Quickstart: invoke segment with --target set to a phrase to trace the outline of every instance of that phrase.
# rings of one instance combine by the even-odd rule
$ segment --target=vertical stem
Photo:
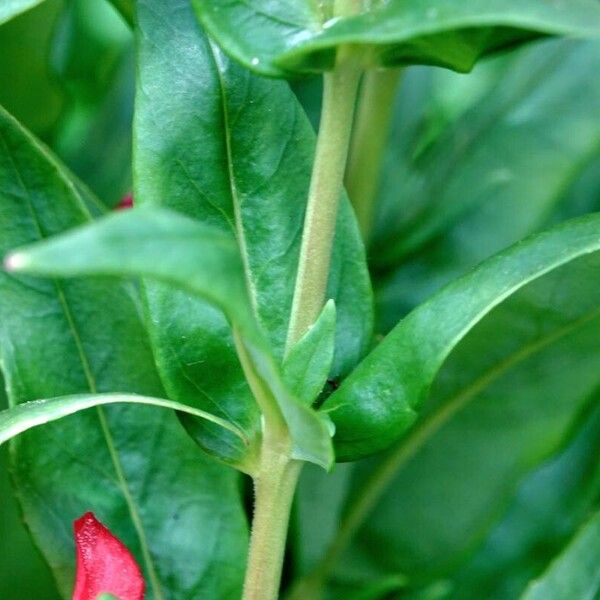
[[[346,163],[360,71],[356,56],[350,48],[339,49],[337,64],[333,71],[324,75],[324,86],[323,105],[315,158],[309,193],[297,276],[287,341],[288,350],[307,330],[314,323],[324,304],[339,201],[343,185],[343,175]]]
[[[354,135],[352,141],[346,177],[346,186],[356,214],[359,226],[365,242],[369,239],[372,227],[376,196],[380,180],[381,163],[389,131],[389,125],[393,111],[393,103],[400,76],[400,69],[374,70],[367,71],[364,79],[359,102]]]
[[[276,600],[278,596],[290,513],[294,494],[302,463],[289,459],[289,453],[276,442],[274,444],[266,433],[259,473],[255,478],[255,508],[244,589],[243,600]]]

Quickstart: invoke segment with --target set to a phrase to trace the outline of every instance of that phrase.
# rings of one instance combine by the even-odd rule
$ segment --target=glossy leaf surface
[[[253,309],[278,361],[283,357],[315,141],[313,131],[287,84],[256,77],[230,60],[204,36],[186,0],[144,0],[139,3],[138,20],[139,75],[135,124],[135,204],[169,207],[238,239]],[[222,315],[202,301],[163,285],[147,284],[146,289],[151,336],[161,376],[171,398],[206,410],[236,423],[249,432],[259,431],[259,414],[241,370],[229,328]],[[372,300],[363,247],[347,200],[341,206],[327,297],[335,299],[337,311],[334,360],[331,377],[343,377],[358,361],[370,343],[372,323]],[[212,427],[185,419],[185,424],[202,447],[230,461],[229,440]]]
[[[448,286],[405,318],[370,354],[324,405],[324,410],[330,410],[336,426],[336,456],[343,460],[354,459],[386,448],[402,436],[415,421],[417,412],[442,364],[459,341],[488,313],[505,299],[530,282],[580,257],[597,251],[600,247],[600,216],[589,216],[558,227],[546,233],[534,236],[485,262],[473,272]]]
[[[272,410],[280,413],[290,432],[293,445],[293,457],[329,468],[333,460],[328,419],[302,404],[287,391],[261,332],[253,317],[245,285],[242,263],[234,237],[170,210],[153,207],[147,207],[113,214],[85,227],[13,252],[4,261],[9,271],[57,277],[94,276],[143,276],[176,286],[207,300],[226,314],[233,327],[241,333],[238,350],[242,349],[249,362],[249,366],[261,380],[268,392],[267,405],[261,407],[264,412]],[[246,434],[246,442],[226,430],[229,439],[236,438],[240,451],[228,457],[238,467],[251,473],[255,450],[256,432],[245,430],[241,424],[233,421],[232,425]]]
[[[140,560],[152,598],[167,600],[198,593],[217,598],[229,598],[241,589],[241,573],[226,566],[244,563],[247,539],[247,522],[240,502],[237,475],[203,457],[185,434],[172,413],[147,407],[122,405],[91,410],[22,434],[12,442],[13,478],[26,522],[53,571],[62,593],[67,596],[72,592],[74,548],[70,532],[72,520],[91,509],[106,522]],[[0,358],[12,406],[43,397],[115,391],[161,397],[162,390],[139,313],[139,302],[132,284],[98,280],[60,282],[0,273]],[[1,251],[42,239],[91,220],[75,189],[54,159],[3,110],[0,114],[0,201]],[[179,457],[176,471],[168,463],[173,456]],[[219,572],[218,579],[206,574]]]
[[[481,56],[545,35],[594,36],[600,34],[600,8],[595,0],[572,0],[568,3],[540,2],[536,0],[480,0],[474,1],[448,0],[441,5],[437,0],[419,0],[408,3],[395,0],[384,2],[373,0],[361,3],[363,11],[355,16],[334,18],[332,2],[316,3],[300,0],[284,4],[271,0],[261,0],[251,4],[238,0],[194,0],[199,18],[226,51],[250,68],[267,75],[280,77],[299,72],[316,71],[333,68],[336,47],[345,44],[360,46],[367,64],[376,65],[434,64],[460,71],[469,71]]]

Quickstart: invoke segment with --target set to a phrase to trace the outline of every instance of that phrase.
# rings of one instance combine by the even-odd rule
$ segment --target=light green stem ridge
[[[274,600],[278,598],[290,513],[296,486],[303,462],[289,459],[289,452],[279,440],[270,438],[267,427],[263,448],[259,473],[254,479],[255,489],[255,508],[243,596],[243,600]]]
[[[343,187],[343,180],[353,120],[355,102],[360,72],[356,55],[351,48],[340,48],[336,68],[331,72],[324,75],[323,106],[308,200],[296,282],[287,341],[287,351],[300,339],[317,318],[324,305],[339,202]]]
[[[372,228],[376,197],[380,181],[381,164],[389,132],[389,126],[393,112],[394,100],[401,73],[400,69],[371,69],[365,75],[361,88],[354,133],[352,139],[346,175],[346,188],[353,206],[364,241],[368,242]]]

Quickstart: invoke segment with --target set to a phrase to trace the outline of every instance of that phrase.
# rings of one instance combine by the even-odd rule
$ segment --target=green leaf
[[[230,60],[203,35],[187,0],[142,0],[138,8],[138,50],[139,74],[135,121],[135,203],[170,207],[236,238],[242,254],[253,310],[279,363],[283,357],[316,136],[286,83],[256,77]],[[206,303],[166,286],[149,282],[145,285],[151,335],[160,373],[170,397],[236,422],[251,439],[260,432],[260,415],[240,367],[230,329],[222,314]],[[344,199],[341,206],[327,297],[335,299],[337,311],[335,349],[331,378],[344,377],[360,359],[370,344],[372,328],[372,298],[364,251],[349,203]],[[226,459],[230,440],[209,424],[183,419],[194,438],[207,450]]]
[[[44,0],[4,0],[0,6],[0,24],[1,24],[28,10],[41,3]]]
[[[330,397],[323,406],[330,412],[336,426],[336,456],[342,460],[352,460],[384,449],[403,436],[412,425],[438,371],[452,350],[475,325],[504,300],[532,281],[600,248],[600,215],[593,215],[571,221],[545,233],[537,235],[486,261],[474,271],[449,285],[427,302],[416,309],[398,325],[385,338]]]
[[[237,435],[242,441],[246,441],[241,432],[229,423],[218,418],[213,415],[173,401],[136,395],[118,394],[94,394],[90,395],[79,395],[26,402],[0,412],[0,445],[14,437],[34,427],[45,424],[93,407],[119,403],[140,404],[164,408],[187,413],[213,422]]]
[[[52,41],[53,32],[60,15],[62,6],[60,0],[48,0],[0,27],[0,100],[1,104],[37,135],[46,136],[51,133],[63,111],[65,102],[65,94],[52,74],[47,58],[47,50]],[[15,73],[21,73],[23,77],[15,77]],[[44,98],[44,102],[40,104],[40,98]]]
[[[600,84],[593,76],[600,68],[600,42],[548,41],[515,55],[481,65],[468,78],[441,71],[410,72],[400,93],[380,190],[380,217],[377,238],[371,253],[373,264],[379,271],[400,267],[380,291],[388,324],[408,302],[419,303],[441,285],[463,273],[481,260],[549,224],[549,218],[564,201],[567,189],[597,153],[600,146],[600,126],[595,112],[600,99]],[[403,96],[421,88],[411,107],[401,102]],[[473,102],[455,119],[456,104]],[[457,99],[463,89],[476,99]]]
[[[248,534],[237,474],[203,456],[185,434],[172,413],[135,405],[118,405],[93,409],[24,433],[11,442],[13,479],[26,523],[50,565],[65,598],[72,593],[74,550],[71,532],[73,520],[90,509],[114,526],[114,532],[137,557],[154,598],[176,599],[198,593],[213,598],[229,598],[241,593],[242,569],[222,569],[222,565],[244,564]],[[38,398],[113,392],[159,397],[164,394],[153,361],[151,350],[140,315],[136,288],[129,283],[98,279],[83,281],[42,280],[0,272],[0,365],[6,380],[9,399],[13,406]],[[75,188],[52,157],[4,111],[0,111],[0,252],[56,234],[91,220]],[[217,571],[219,578],[205,575]]]
[[[494,523],[502,517],[524,476],[561,450],[579,427],[581,420],[597,402],[600,383],[600,354],[597,343],[600,328],[600,288],[591,274],[599,267],[600,252],[583,255],[520,289],[482,319],[456,347],[435,380],[415,428],[380,460],[369,461],[356,471],[353,488],[359,498],[377,488],[377,500],[355,539],[354,552],[363,557],[371,556],[375,548],[386,546],[388,554],[376,563],[385,572],[392,568],[418,579],[442,576],[454,570],[484,541]],[[591,461],[581,467],[593,473],[598,441],[597,426],[586,443]],[[569,461],[569,478],[563,477],[559,486],[586,486],[570,480],[575,474],[575,460]],[[593,475],[590,482],[590,500],[594,497]],[[559,499],[559,491],[549,498]]]
[[[478,595],[493,599],[517,597],[525,588],[532,577],[536,577],[545,570],[553,557],[564,548],[565,544],[588,517],[591,510],[595,508],[600,488],[600,467],[597,458],[600,448],[600,407],[596,405],[566,449],[543,464],[521,482],[501,520],[491,530],[475,554],[453,577],[453,592],[460,597],[472,597]],[[444,510],[440,503],[436,510]]]
[[[95,223],[12,252],[5,258],[5,267],[10,271],[46,276],[71,277],[86,275],[130,276],[148,275],[182,287],[199,295],[220,308],[245,333],[256,340],[260,336],[252,318],[243,278],[243,268],[234,239],[218,230],[166,209],[148,207],[114,213],[99,220]]]
[[[492,310],[456,346],[436,378],[414,429],[388,452],[356,465],[345,510],[354,541],[348,552],[338,556],[335,580],[356,581],[359,568],[364,577],[402,572],[417,584],[453,576],[488,539],[488,544],[469,574],[477,580],[470,586],[468,573],[458,574],[451,597],[484,597],[496,600],[516,597],[520,590],[504,585],[518,586],[524,571],[530,578],[589,508],[597,503],[600,480],[597,459],[600,440],[598,410],[581,438],[555,463],[536,475],[521,492],[523,478],[563,449],[597,405],[600,386],[600,354],[597,341],[600,330],[600,285],[592,275],[600,264],[598,251],[583,255],[529,283]],[[492,531],[513,502],[520,503],[500,529]],[[511,269],[504,260],[512,251],[491,260],[500,268]],[[566,229],[599,216],[564,225]],[[347,525],[341,538],[348,539]],[[467,289],[462,301],[469,302]]]
[[[536,0],[480,0],[466,3],[461,0],[448,0],[442,5],[436,0],[418,0],[414,2],[367,2],[363,13],[349,17],[333,17],[333,2],[315,3],[304,0],[295,0],[284,5],[272,0],[260,0],[250,3],[239,0],[194,0],[194,5],[203,24],[224,49],[247,67],[269,76],[284,77],[296,72],[312,72],[333,68],[336,49],[342,45],[353,45],[361,49],[367,65],[433,64],[464,72],[469,71],[480,57],[545,35],[594,36],[600,34],[600,7],[595,0],[571,0],[568,4],[544,2]]]
[[[600,590],[600,512],[597,512],[582,529],[562,554],[558,556],[543,576],[533,582],[522,596],[522,600],[567,600],[575,598],[595,598]]]
[[[335,304],[331,299],[326,304],[318,319],[305,335],[291,348],[282,365],[283,377],[291,392],[305,404],[311,405],[325,386],[333,359],[335,328]]]
[[[155,207],[145,207],[109,215],[93,224],[13,252],[4,260],[8,271],[56,277],[94,276],[144,276],[177,286],[207,300],[225,313],[235,329],[241,331],[241,344],[250,361],[249,368],[256,371],[268,392],[261,407],[266,416],[274,410],[281,414],[290,432],[293,444],[292,458],[310,461],[329,469],[333,459],[328,419],[303,405],[287,391],[253,316],[245,285],[242,263],[237,244],[232,236],[175,212]],[[256,438],[249,444],[238,438],[238,454],[227,456],[233,465],[252,473]],[[237,422],[232,421],[237,430],[245,431]]]

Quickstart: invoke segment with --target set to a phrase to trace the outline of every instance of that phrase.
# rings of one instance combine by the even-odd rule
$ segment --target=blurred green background
[[[378,218],[370,252],[378,307],[379,331],[384,332],[413,307],[454,276],[458,276],[489,255],[533,232],[560,220],[600,208],[600,77],[600,46],[597,42],[545,41],[528,48],[482,62],[469,76],[427,67],[408,68],[402,77],[380,186]],[[131,190],[130,157],[134,86],[133,39],[128,27],[106,0],[45,0],[39,6],[0,27],[0,103],[54,150],[70,168],[109,207]],[[0,450],[0,600],[56,600],[49,572],[27,536],[10,488],[6,447]],[[502,515],[498,514],[495,538],[501,538],[515,508],[555,468],[573,474],[582,461],[576,450],[579,437],[588,435],[590,448],[600,441],[599,414],[582,415],[571,446],[532,471]],[[322,540],[335,524],[335,508],[322,503],[310,513],[315,534],[300,559],[310,565],[321,550]],[[318,121],[320,80],[307,78],[292,85],[316,127]],[[500,563],[484,567],[486,547],[458,576],[465,586],[475,577],[502,578]],[[572,531],[584,517],[566,509],[564,521],[547,528],[558,539]],[[529,577],[555,548],[535,547],[523,565],[524,577]],[[589,506],[599,501],[597,486],[589,490]],[[407,246],[412,231],[424,236]],[[320,477],[307,468],[305,481]]]

